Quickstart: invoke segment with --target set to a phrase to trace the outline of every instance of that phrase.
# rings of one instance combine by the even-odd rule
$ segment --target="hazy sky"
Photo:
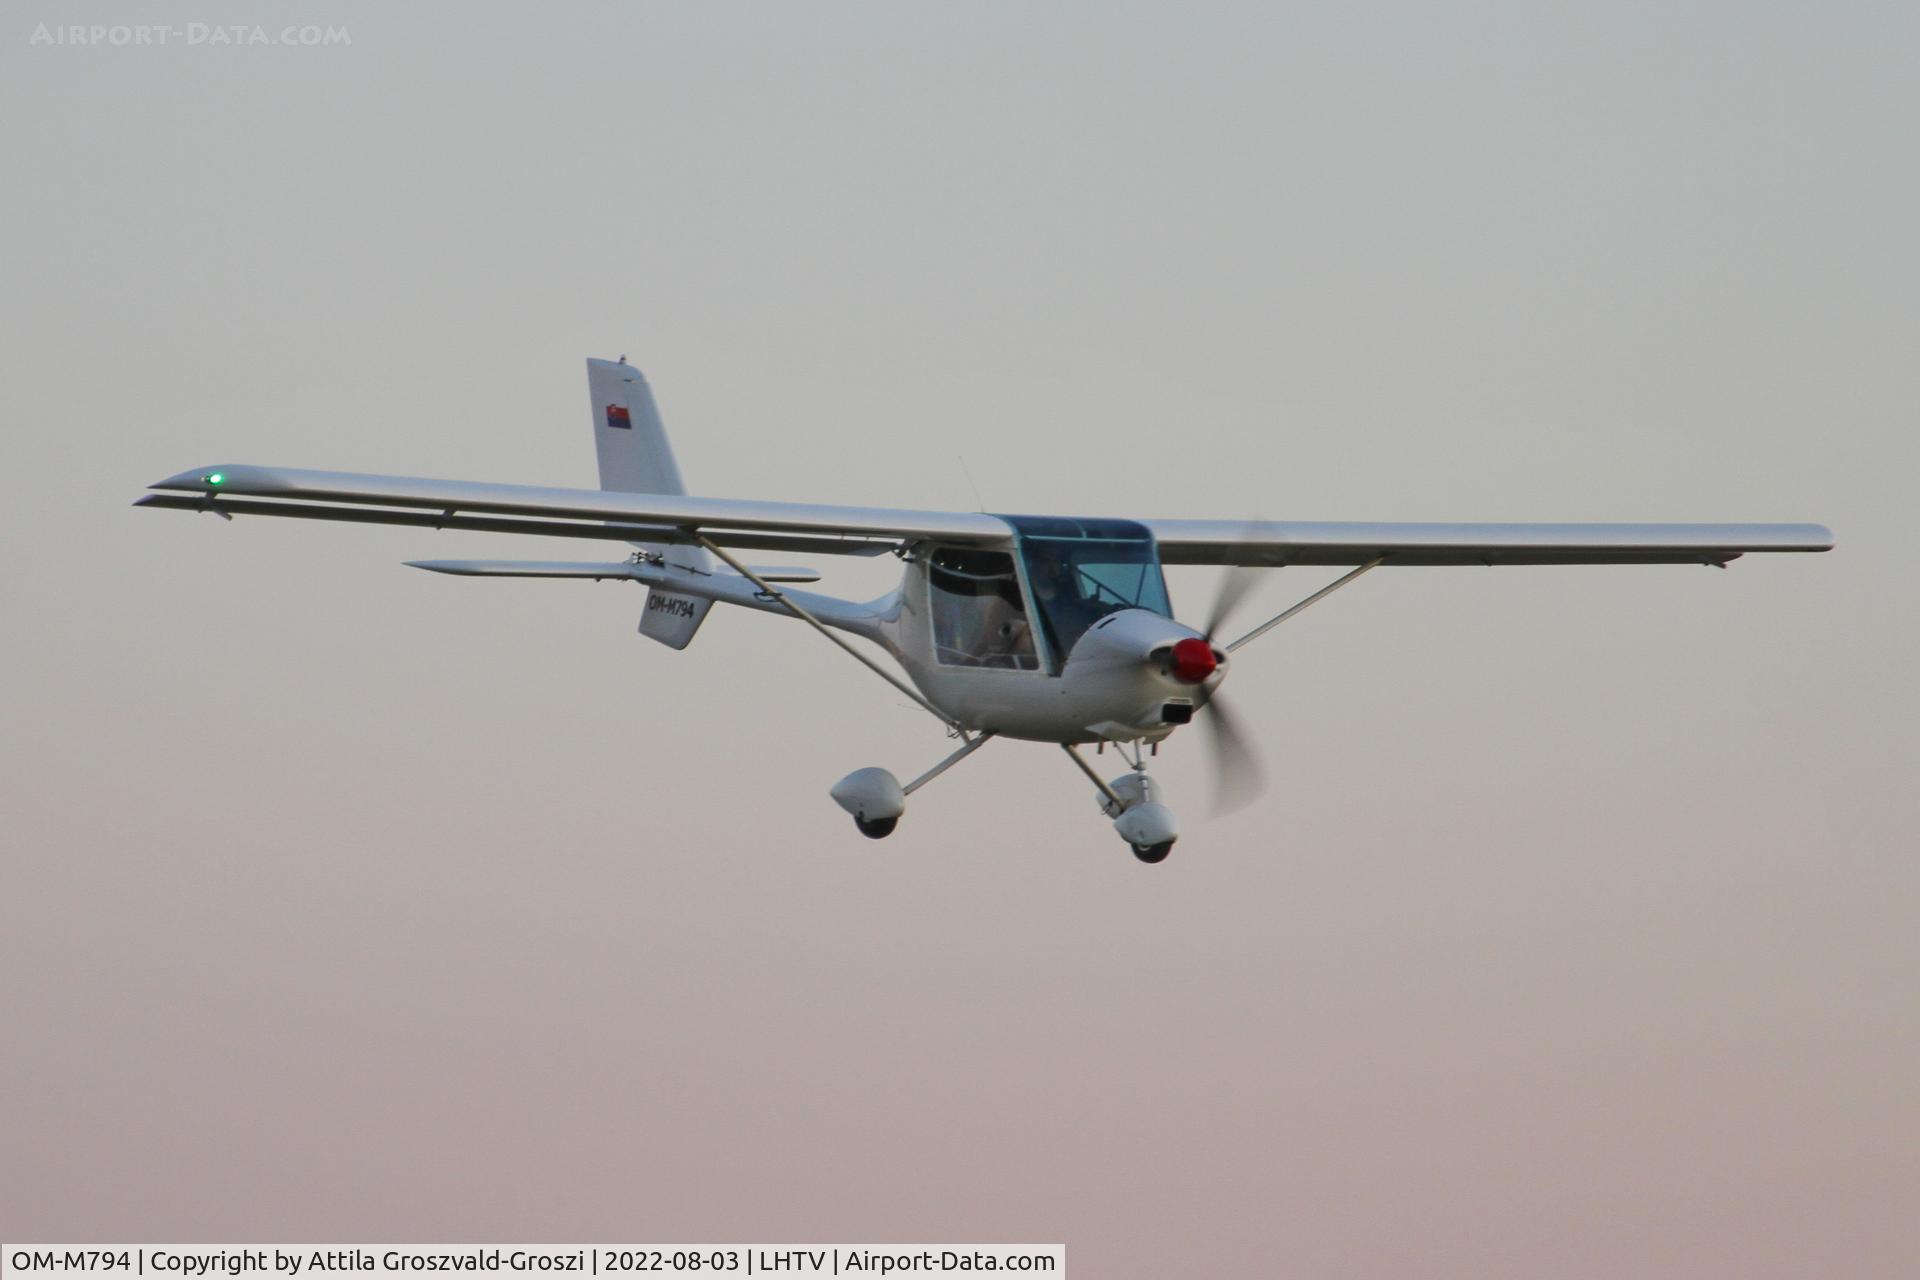
[[[343,25],[347,47],[42,47],[36,25],[132,20],[124,6],[12,4],[0,32],[6,609],[0,968],[0,1239],[1065,1240],[1076,1276],[1887,1276],[1920,1272],[1920,899],[1914,503],[1920,394],[1920,9],[1896,4],[608,4],[531,13],[490,5],[199,7],[166,0],[139,21]],[[718,611],[682,655],[634,636],[642,593],[618,584],[444,580],[400,567],[419,556],[617,556],[578,544],[134,512],[152,479],[216,461],[591,485],[583,357],[626,354],[650,374],[695,493],[944,508],[989,509],[1273,518],[1824,520],[1838,552],[1696,567],[1395,571],[1376,574],[1241,654],[1231,692],[1265,744],[1274,785],[1258,807],[1209,824],[1201,744],[1176,736],[1159,769],[1188,833],[1165,866],[1136,865],[1057,751],[996,743],[917,796],[894,839],[862,840],[825,792],[858,765],[915,773],[947,750],[932,721],[796,624]],[[822,566],[848,595],[885,589],[885,563]],[[1261,589],[1274,611],[1332,575],[1292,570]],[[1176,605],[1200,613],[1212,575],[1177,573]]]

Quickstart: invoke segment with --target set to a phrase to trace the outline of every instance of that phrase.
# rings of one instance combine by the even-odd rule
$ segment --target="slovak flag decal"
[[[609,404],[606,408],[607,425],[611,428],[631,429],[631,423],[629,411],[626,406],[615,404]]]

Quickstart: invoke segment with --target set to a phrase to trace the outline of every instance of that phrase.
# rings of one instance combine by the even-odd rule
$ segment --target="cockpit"
[[[1002,516],[1016,530],[1018,550],[1049,653],[1051,668],[1056,674],[1083,633],[1103,617],[1123,609],[1143,609],[1170,618],[1171,612],[1163,575],[1152,537],[1145,527],[1132,521],[1019,516]]]
[[[934,549],[926,564],[935,657],[944,666],[1059,673],[1075,644],[1100,619],[1119,610],[1139,608],[1170,618],[1171,612],[1157,551],[1147,528],[1131,521],[1017,516],[1001,516],[1016,532],[1016,553],[952,546]]]

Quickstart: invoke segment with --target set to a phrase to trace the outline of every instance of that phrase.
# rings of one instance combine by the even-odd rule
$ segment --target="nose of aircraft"
[[[1181,683],[1198,685],[1210,678],[1218,668],[1218,662],[1211,644],[1203,638],[1190,636],[1179,640],[1172,646],[1168,658],[1168,674]]]
[[[1189,686],[1199,693],[1201,686],[1213,687],[1225,674],[1226,657],[1207,637],[1170,618],[1139,608],[1112,613],[1088,630],[1074,649],[1066,673],[1080,679],[1120,679],[1115,696],[1130,698],[1172,694],[1169,684]],[[1147,685],[1134,683],[1145,677]]]

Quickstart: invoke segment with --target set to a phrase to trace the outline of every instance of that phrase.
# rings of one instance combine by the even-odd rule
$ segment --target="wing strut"
[[[1356,568],[1297,603],[1252,631],[1225,646],[1226,651],[1231,653],[1296,615],[1384,562],[1388,557],[1380,556]]]
[[[986,730],[965,741],[965,744],[933,767],[903,787],[902,792],[908,796],[935,779],[995,736],[996,730]]]
[[[964,726],[940,710],[915,690],[828,628],[803,607],[778,590],[765,579],[719,546],[697,529],[687,529],[687,534],[742,576],[752,582],[764,597],[775,602],[814,629],[945,724],[952,733],[963,738],[967,737]]]

